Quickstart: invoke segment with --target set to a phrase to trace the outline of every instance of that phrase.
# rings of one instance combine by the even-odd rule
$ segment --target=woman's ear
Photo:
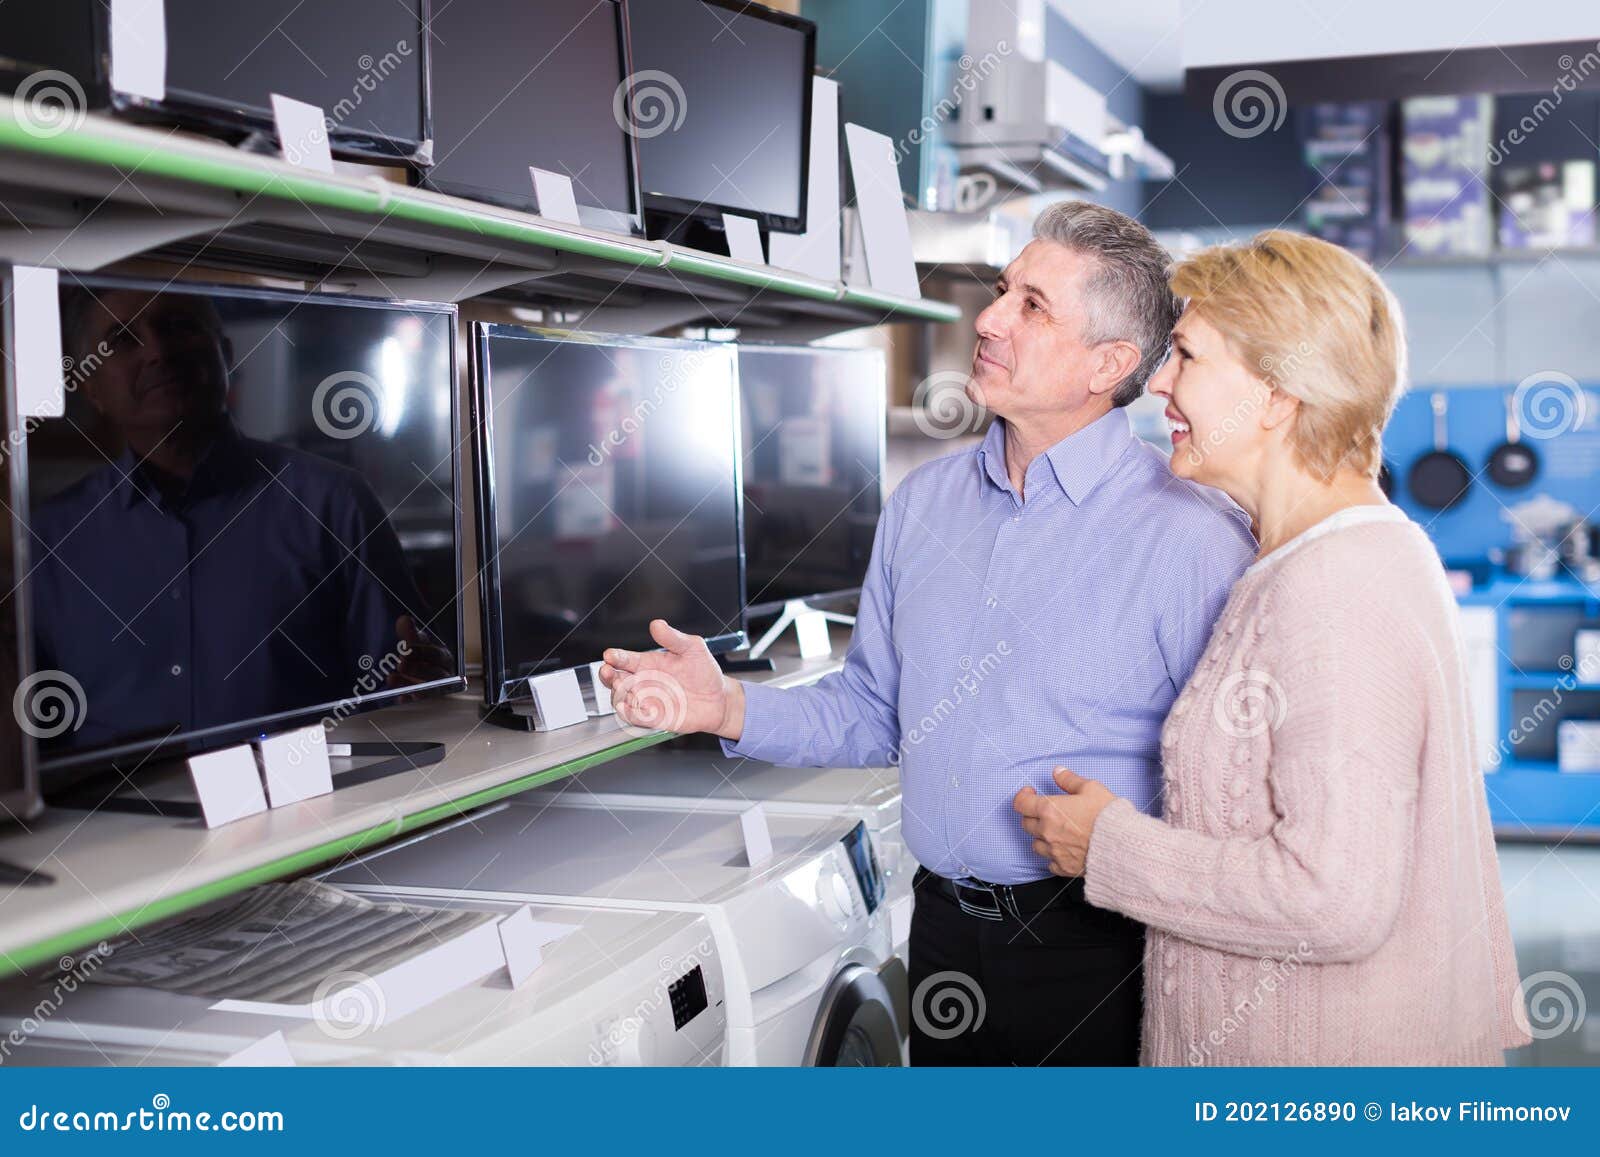
[[[1263,383],[1263,388],[1266,394],[1261,420],[1262,428],[1268,430],[1276,429],[1291,421],[1296,415],[1301,401],[1280,388]]]

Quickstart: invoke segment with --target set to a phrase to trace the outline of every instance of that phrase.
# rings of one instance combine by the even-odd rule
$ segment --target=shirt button
[[[993,609],[997,604],[997,599],[991,595],[986,601],[985,606]]]
[[[177,588],[173,588],[171,592],[171,597],[173,600],[177,600],[181,598],[182,594],[181,590]]]
[[[951,786],[956,787],[960,787],[960,782],[959,777],[953,775],[950,780]]]
[[[1011,518],[1012,523],[1020,522],[1021,516],[1020,514],[1014,514]]]
[[[181,676],[183,668],[178,664],[173,664],[170,669],[171,676]]]

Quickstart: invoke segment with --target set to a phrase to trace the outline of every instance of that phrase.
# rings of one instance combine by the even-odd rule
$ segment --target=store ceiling
[[[1391,0],[1347,0],[1331,5],[1314,0],[1117,0],[1047,0],[1081,32],[1148,89],[1171,91],[1182,87],[1185,69],[1394,53],[1446,52],[1500,45],[1529,45],[1600,39],[1600,7],[1588,0],[1553,0],[1535,5],[1508,4],[1501,0],[1454,0],[1449,6],[1396,4]]]

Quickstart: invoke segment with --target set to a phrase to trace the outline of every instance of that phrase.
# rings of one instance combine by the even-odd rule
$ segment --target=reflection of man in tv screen
[[[84,686],[87,709],[83,727],[61,738],[78,748],[153,738],[332,703],[374,686],[374,668],[389,672],[387,686],[399,687],[448,674],[451,657],[420,636],[413,613],[421,608],[397,538],[378,499],[358,474],[315,455],[241,435],[227,410],[233,350],[212,301],[195,294],[78,290],[63,294],[64,344],[76,356],[85,406],[74,402],[67,414],[86,436],[49,422],[32,439],[63,439],[82,451],[88,473],[33,511],[36,664],[68,672]],[[390,658],[403,640],[409,653],[397,669]]]

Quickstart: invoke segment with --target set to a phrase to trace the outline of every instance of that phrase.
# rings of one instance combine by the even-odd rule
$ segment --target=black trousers
[[[1138,1064],[1142,998],[1143,926],[1120,914],[1097,908],[1082,899],[1081,882],[1040,911],[1005,912],[999,921],[970,914],[936,886],[939,879],[923,870],[917,871],[908,963],[912,995],[911,1064],[919,1066],[1069,1065],[1122,1066]]]

